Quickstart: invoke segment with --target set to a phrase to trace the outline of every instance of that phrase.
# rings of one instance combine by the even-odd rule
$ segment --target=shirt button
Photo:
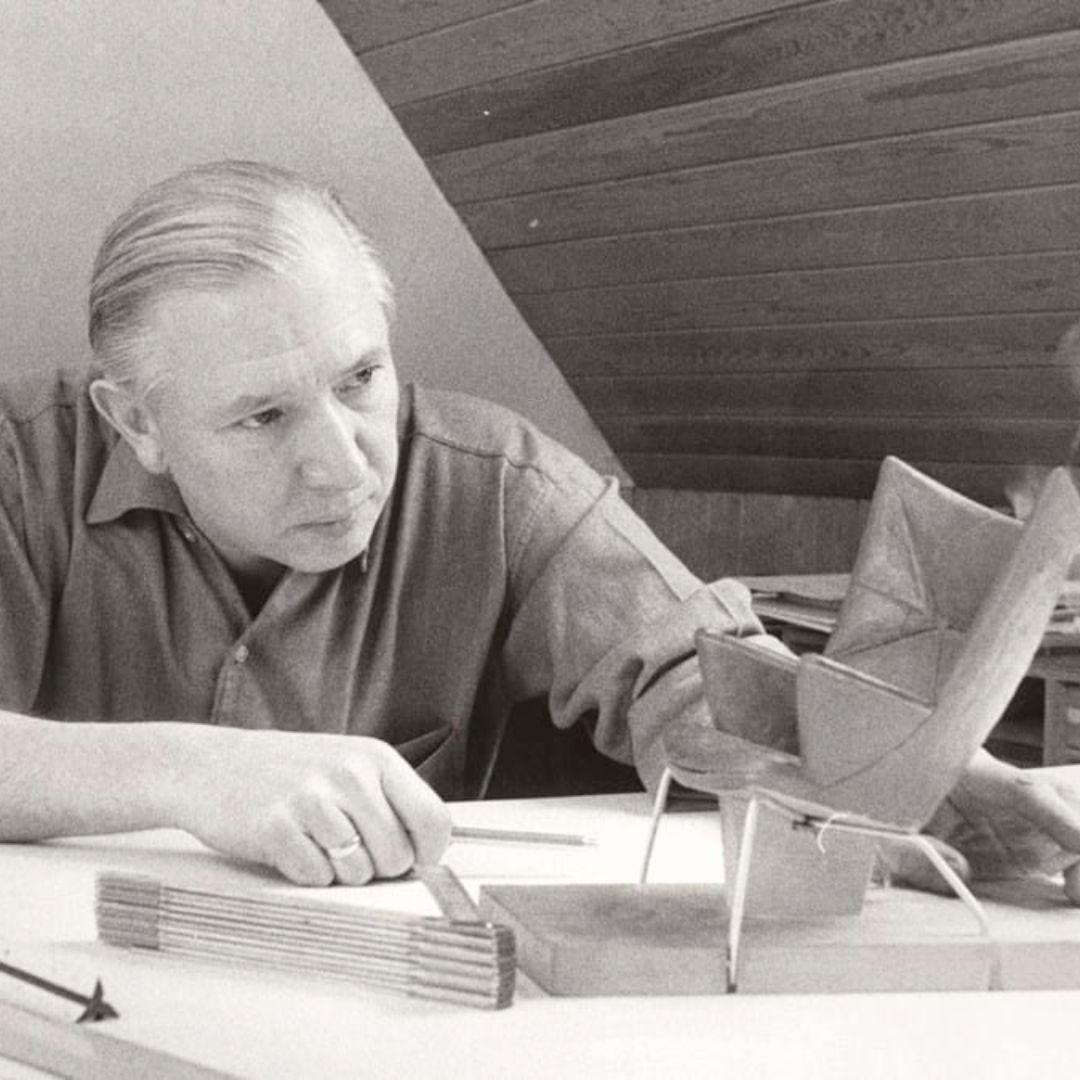
[[[247,660],[250,654],[247,646],[243,644],[237,646],[233,655],[235,663],[240,664],[244,664]]]

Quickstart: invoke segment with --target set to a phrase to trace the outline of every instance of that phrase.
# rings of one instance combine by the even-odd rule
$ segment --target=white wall
[[[536,339],[532,336],[359,65],[315,0],[16,0],[0,5],[0,374],[85,359],[84,296],[89,267],[102,230],[139,189],[188,164],[223,157],[252,157],[276,163],[333,183],[382,249],[399,294],[394,349],[404,377],[487,396],[524,413],[603,470],[622,474],[610,450]]]

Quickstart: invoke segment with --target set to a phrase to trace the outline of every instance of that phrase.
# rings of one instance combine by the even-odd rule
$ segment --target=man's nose
[[[340,402],[333,402],[319,408],[297,434],[300,476],[309,487],[343,489],[358,486],[364,479],[368,469],[368,461],[358,441],[357,419],[354,413]]]

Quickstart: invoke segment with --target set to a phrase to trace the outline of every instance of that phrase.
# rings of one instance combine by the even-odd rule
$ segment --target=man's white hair
[[[118,384],[134,387],[156,380],[163,372],[155,371],[146,327],[154,303],[169,292],[223,290],[243,284],[253,276],[284,274],[301,265],[330,234],[343,235],[355,248],[368,286],[389,317],[392,309],[392,286],[377,253],[333,191],[284,169],[249,161],[219,161],[187,169],[145,190],[109,227],[94,262],[89,293],[89,339],[100,372]]]

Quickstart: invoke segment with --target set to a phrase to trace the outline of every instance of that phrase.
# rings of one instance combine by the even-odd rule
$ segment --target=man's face
[[[169,294],[151,311],[149,344],[166,373],[149,394],[151,425],[162,465],[171,474],[195,523],[235,571],[256,572],[274,562],[311,573],[337,567],[364,551],[392,487],[397,465],[397,381],[390,354],[386,316],[367,283],[356,254],[344,243],[327,245],[291,275],[252,279],[239,287],[217,292]]]

